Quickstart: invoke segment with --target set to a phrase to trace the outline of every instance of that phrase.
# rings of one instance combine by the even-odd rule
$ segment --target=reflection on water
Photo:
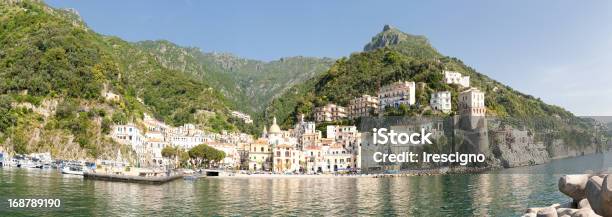
[[[582,160],[572,159],[555,161],[551,164],[519,169],[522,173],[510,170],[487,174],[432,176],[425,177],[375,178],[225,178],[203,179],[194,182],[180,180],[162,185],[148,185],[85,180],[77,176],[62,175],[57,172],[35,169],[0,169],[0,194],[3,200],[9,198],[42,197],[58,198],[62,200],[63,208],[54,210],[42,210],[42,216],[63,214],[82,215],[159,215],[181,216],[190,215],[241,215],[340,216],[379,214],[410,216],[471,216],[516,216],[528,207],[547,205],[570,200],[557,191],[558,173],[546,173],[568,165],[583,166]],[[40,213],[10,210],[5,207],[0,207],[0,216],[31,214],[39,215]],[[531,174],[523,173],[527,170],[539,171]]]

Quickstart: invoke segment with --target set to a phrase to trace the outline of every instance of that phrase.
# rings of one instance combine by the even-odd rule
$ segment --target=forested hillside
[[[185,48],[167,41],[143,41],[135,44],[139,47],[152,53],[166,67],[195,75],[210,82],[216,89],[221,91],[232,106],[241,111],[254,115],[258,115],[272,99],[278,97],[288,89],[326,71],[333,62],[330,58],[296,57],[288,57],[268,62],[243,58],[228,53],[206,53],[197,48]]]
[[[425,37],[406,34],[390,26],[385,26],[382,32],[373,37],[371,42],[365,46],[364,52],[354,54],[349,57],[340,59],[325,73],[302,84],[294,87],[283,96],[273,101],[266,111],[268,116],[276,115],[286,126],[292,124],[299,113],[311,118],[313,108],[332,102],[346,107],[350,100],[363,94],[376,95],[379,88],[384,85],[403,80],[422,83],[422,87],[417,89],[416,93],[417,105],[401,110],[393,110],[383,111],[388,115],[439,115],[428,106],[431,94],[435,91],[451,91],[453,98],[453,112],[457,107],[457,97],[460,90],[458,86],[446,84],[443,80],[442,70],[456,71],[471,77],[471,86],[476,87],[486,92],[486,97],[485,101],[489,116],[521,118],[534,118],[539,117],[543,119],[557,122],[580,121],[569,112],[557,106],[547,104],[532,96],[521,93],[486,76],[466,65],[459,59],[442,55],[430,45]]]
[[[138,122],[145,111],[172,125],[194,122],[209,130],[235,129],[226,116],[228,110],[223,95],[204,80],[196,78],[190,74],[164,67],[153,56],[133,45],[118,38],[100,35],[88,28],[77,15],[67,10],[53,9],[38,1],[3,1],[0,6],[0,144],[19,153],[39,151],[51,151],[55,156],[70,155],[85,157],[115,154],[118,146],[105,137],[112,123]],[[117,99],[105,99],[108,92],[118,95]]]

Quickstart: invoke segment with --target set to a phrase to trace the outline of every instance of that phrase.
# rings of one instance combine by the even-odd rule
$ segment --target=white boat
[[[75,167],[69,166],[64,166],[66,167],[62,168],[62,173],[64,174],[79,175],[83,175],[83,170],[84,169]]]

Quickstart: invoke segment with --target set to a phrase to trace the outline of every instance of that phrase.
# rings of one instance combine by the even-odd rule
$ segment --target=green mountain
[[[417,105],[401,109],[391,109],[384,111],[386,115],[403,115],[410,116],[445,115],[434,112],[428,105],[430,97],[433,92],[447,90],[452,92],[453,109],[456,113],[458,93],[462,90],[458,86],[446,84],[443,80],[442,70],[456,71],[471,77],[471,86],[476,87],[486,92],[485,97],[486,106],[488,110],[488,116],[493,116],[520,119],[538,119],[543,122],[560,124],[566,126],[570,123],[585,129],[587,123],[560,107],[547,104],[535,97],[521,93],[476,71],[457,58],[444,56],[431,46],[425,37],[409,35],[389,26],[385,26],[382,32],[376,35],[365,47],[364,52],[353,54],[349,57],[340,59],[325,73],[292,88],[281,97],[274,100],[266,110],[267,116],[275,116],[286,126],[293,124],[299,114],[304,114],[309,118],[313,118],[313,108],[332,102],[346,107],[350,100],[363,94],[377,95],[377,90],[382,86],[399,80],[414,81],[421,84],[416,90]]]
[[[139,47],[115,37],[100,35],[89,29],[76,13],[70,10],[53,9],[38,1],[3,1],[0,5],[0,143],[2,148],[19,153],[50,151],[56,156],[77,158],[82,157],[113,156],[120,147],[107,137],[112,123],[138,122],[146,111],[174,126],[192,122],[214,131],[237,129],[232,120],[225,115],[229,110],[222,93],[213,88],[209,81],[184,72],[166,67],[153,56]],[[118,99],[106,99],[107,92],[118,95]]]
[[[252,114],[259,114],[271,100],[279,96],[289,88],[324,72],[333,64],[333,60],[328,58],[300,57],[302,56],[282,58],[278,60],[267,62],[243,58],[225,53],[206,53],[197,48],[185,48],[167,41],[143,41],[136,44],[138,46],[154,55],[165,67],[195,75],[201,79],[209,81],[216,89],[220,90],[232,105],[238,110]]]

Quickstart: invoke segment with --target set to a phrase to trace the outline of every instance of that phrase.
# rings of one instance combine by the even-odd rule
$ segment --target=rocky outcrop
[[[567,158],[602,152],[597,144],[593,144],[576,147],[567,144],[564,140],[560,139],[549,141],[540,141],[535,138],[535,134],[530,130],[522,130],[513,128],[509,126],[505,126],[494,129],[490,131],[491,137],[491,150],[494,155],[501,163],[503,167],[508,168],[534,165],[546,163],[553,159]]]
[[[580,147],[571,147],[566,144],[563,140],[559,139],[553,141],[550,150],[550,157],[553,159],[558,159],[579,156],[590,154],[597,153],[597,147],[596,145],[592,145]]]
[[[551,159],[543,142],[535,142],[534,136],[530,131],[514,129],[510,127],[506,127],[502,129],[492,131],[493,139],[492,141],[493,145],[492,152],[501,162],[504,167],[508,168],[532,165],[547,163]]]
[[[523,216],[549,216],[590,217],[600,216],[607,217],[612,217],[612,176],[605,174],[578,174],[574,175],[565,175],[560,178],[558,184],[559,190],[563,193],[572,198],[572,201],[565,205],[555,204],[548,207],[528,208]]]

